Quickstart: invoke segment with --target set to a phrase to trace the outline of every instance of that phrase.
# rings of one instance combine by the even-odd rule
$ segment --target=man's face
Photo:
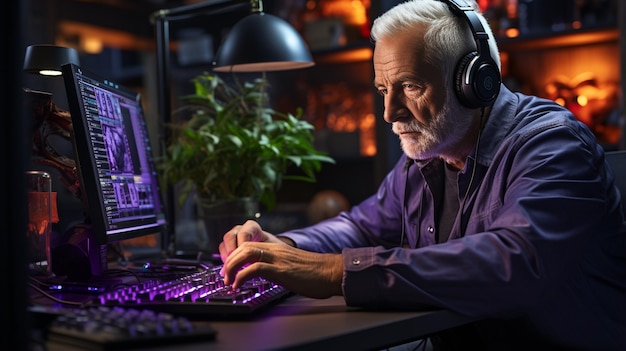
[[[384,99],[384,118],[386,122],[391,123],[393,132],[399,136],[403,151],[412,159],[426,159],[439,156],[446,158],[454,154],[454,147],[460,143],[465,136],[471,124],[471,111],[462,106],[452,91],[452,84],[446,84],[442,67],[444,63],[434,64],[426,62],[423,52],[422,38],[425,28],[421,30],[405,31],[399,35],[379,40],[376,44],[373,58],[375,78],[374,85]]]

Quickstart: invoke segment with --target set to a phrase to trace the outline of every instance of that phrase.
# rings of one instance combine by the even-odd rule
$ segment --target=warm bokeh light
[[[621,135],[621,128],[619,120],[614,117],[619,115],[619,101],[618,96],[619,84],[615,82],[600,82],[595,73],[591,72],[583,72],[571,77],[561,74],[556,75],[545,88],[546,95],[558,104],[567,108],[582,122],[590,128],[601,142],[616,143]]]
[[[505,36],[509,38],[514,38],[519,36],[520,34],[520,32],[518,28],[516,28],[510,27],[512,28],[507,28],[505,31]]]
[[[318,5],[321,9],[321,13],[323,17],[335,17],[342,18],[345,24],[358,26],[368,24],[367,10],[370,5],[370,0],[321,0]]]
[[[81,39],[81,48],[85,53],[92,54],[98,54],[102,52],[104,45],[102,41],[98,37],[90,36],[86,36],[82,38]]]

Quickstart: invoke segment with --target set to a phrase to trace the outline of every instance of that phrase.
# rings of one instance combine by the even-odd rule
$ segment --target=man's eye
[[[407,83],[402,85],[404,90],[406,94],[410,94],[410,96],[419,96],[423,94],[424,92],[424,86],[413,84]]]
[[[406,83],[407,84],[403,84],[403,88],[406,90],[417,90],[421,88],[418,85]]]
[[[387,90],[385,89],[377,89],[378,95],[379,93],[382,97],[383,96],[387,94]]]

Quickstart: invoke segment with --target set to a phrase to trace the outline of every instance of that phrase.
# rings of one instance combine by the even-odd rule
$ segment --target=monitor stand
[[[73,233],[66,242],[52,249],[52,271],[58,277],[65,276],[74,281],[84,281],[94,277],[101,277],[108,267],[107,249],[107,245],[98,244],[95,238],[93,230],[91,226],[87,224],[80,224],[73,227]]]
[[[32,277],[38,281],[39,287],[50,295],[61,294],[55,297],[65,300],[79,299],[90,294],[100,294],[111,290],[123,282],[119,275],[107,275],[108,264],[107,245],[101,245],[96,242],[91,225],[81,224],[73,227],[73,233],[66,242],[52,248],[52,270],[55,275],[43,277]]]

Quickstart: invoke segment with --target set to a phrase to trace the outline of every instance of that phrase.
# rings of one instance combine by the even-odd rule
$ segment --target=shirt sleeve
[[[399,214],[402,210],[404,190],[399,184],[404,184],[406,176],[405,172],[406,156],[403,156],[381,183],[376,193],[353,207],[349,211],[345,211],[334,217],[304,228],[278,234],[292,239],[299,248],[315,252],[339,253],[345,248],[381,245],[387,247],[397,246],[402,219]]]

